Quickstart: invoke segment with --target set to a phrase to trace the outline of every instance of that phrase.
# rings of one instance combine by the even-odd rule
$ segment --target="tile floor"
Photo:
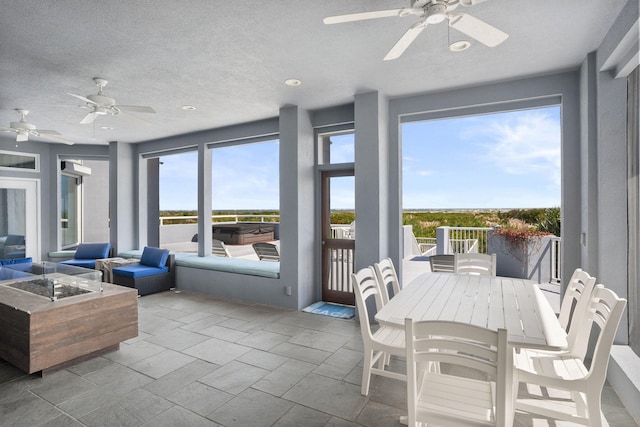
[[[120,350],[76,365],[41,378],[34,375],[28,376],[0,360],[0,425],[5,426],[243,426],[398,426],[399,416],[405,413],[406,395],[404,382],[374,377],[370,396],[360,396],[362,352],[359,326],[354,320],[342,320],[306,313],[219,299],[192,293],[171,291],[139,298],[139,336],[122,344]],[[603,396],[605,413],[611,427],[636,426],[611,388],[607,387]],[[518,414],[516,421],[517,426],[566,426]],[[394,360],[397,369],[403,369],[402,361]]]

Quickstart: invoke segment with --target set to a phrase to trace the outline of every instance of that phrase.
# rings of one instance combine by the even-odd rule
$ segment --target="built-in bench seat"
[[[228,258],[211,255],[203,257],[200,257],[195,254],[175,253],[175,260],[176,266],[226,272],[256,276],[276,279],[280,277],[280,262],[266,262],[248,259],[238,258]],[[141,258],[142,250],[131,250],[118,253],[122,258]]]

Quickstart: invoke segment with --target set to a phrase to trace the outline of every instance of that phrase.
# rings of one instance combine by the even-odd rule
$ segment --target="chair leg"
[[[371,349],[364,348],[364,358],[362,378],[361,394],[364,396],[368,395],[369,388],[370,384],[372,363],[374,351]]]
[[[602,421],[603,415],[601,409],[601,395],[598,393],[593,393],[586,396],[587,404],[587,409],[589,421],[591,427],[602,427],[603,423]]]

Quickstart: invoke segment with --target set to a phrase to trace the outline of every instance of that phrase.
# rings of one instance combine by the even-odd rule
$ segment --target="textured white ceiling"
[[[447,50],[447,24],[429,26],[399,60],[382,62],[382,57],[418,17],[390,18],[326,26],[321,21],[327,16],[408,6],[409,0],[283,0],[261,1],[197,0],[58,0],[0,0],[0,127],[19,118],[14,108],[30,109],[29,121],[43,129],[55,129],[76,143],[103,144],[109,141],[138,142],[277,116],[280,107],[291,103],[307,110],[349,103],[357,91],[376,90],[390,97],[435,91],[578,68],[588,52],[596,49],[627,0],[489,0],[474,7],[457,9],[494,25],[511,35],[504,43],[492,49],[476,42],[469,50],[455,54]],[[78,107],[83,103],[65,93],[95,94],[94,76],[109,80],[105,93],[121,104],[152,106],[158,114],[134,114],[152,122],[149,127],[121,117],[100,116],[93,125],[78,124],[88,111]],[[293,76],[304,81],[300,87],[285,87],[284,80]],[[182,111],[183,104],[195,105],[197,111]],[[114,130],[103,130],[100,126],[112,126]],[[451,37],[461,35],[452,30]]]

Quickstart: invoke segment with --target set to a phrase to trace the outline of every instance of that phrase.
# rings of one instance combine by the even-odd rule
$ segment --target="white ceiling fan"
[[[123,105],[117,104],[115,99],[105,95],[103,91],[104,87],[108,84],[107,80],[97,77],[93,79],[98,88],[98,93],[85,96],[83,96],[68,92],[67,94],[79,99],[86,103],[85,107],[91,110],[79,123],[84,124],[93,123],[98,116],[109,114],[115,116],[119,115],[142,122],[145,124],[150,124],[150,122],[127,113],[126,111],[145,113],[156,113],[152,107],[144,106]]]
[[[20,121],[14,122],[10,122],[10,127],[0,127],[0,131],[5,132],[12,132],[16,134],[16,142],[24,142],[28,141],[30,135],[36,137],[40,137],[69,145],[73,145],[75,143],[62,137],[60,133],[54,130],[37,129],[36,126],[26,121],[26,116],[29,112],[28,110],[16,108],[15,110],[21,115]]]
[[[495,47],[507,39],[508,34],[479,19],[464,13],[451,13],[459,6],[472,6],[487,0],[411,0],[411,7],[405,8],[358,13],[328,17],[323,20],[324,24],[334,24],[397,16],[402,17],[413,15],[423,18],[411,26],[385,56],[383,60],[390,60],[397,59],[429,24],[437,24],[445,20],[449,20],[449,26],[475,39],[489,47]]]

